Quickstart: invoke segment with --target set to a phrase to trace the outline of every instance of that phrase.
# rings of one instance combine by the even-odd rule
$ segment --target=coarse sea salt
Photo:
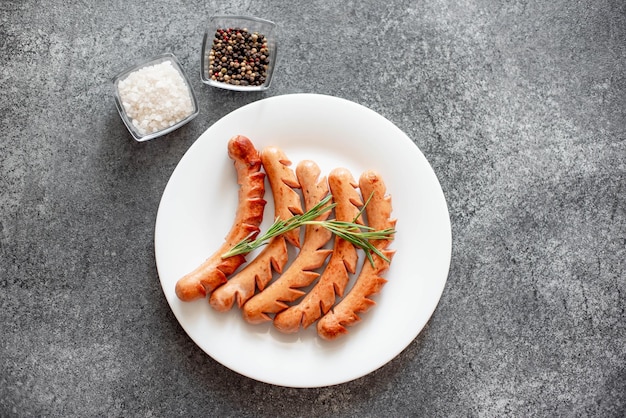
[[[174,66],[170,60],[158,64],[147,66],[133,72],[118,83],[118,90],[121,102],[132,123],[141,135],[157,132],[172,126],[183,120],[193,113],[194,107],[189,88],[184,79]]]

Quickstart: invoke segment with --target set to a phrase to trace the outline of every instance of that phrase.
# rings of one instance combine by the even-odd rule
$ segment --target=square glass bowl
[[[138,64],[122,72],[113,79],[115,104],[122,119],[134,139],[140,142],[159,137],[171,132],[186,124],[197,116],[199,112],[198,102],[190,82],[177,58],[172,53],[165,53]],[[149,125],[149,129],[141,129],[142,122]],[[171,65],[164,64],[169,61]]]
[[[276,24],[270,21],[254,17],[238,16],[211,16],[203,40],[201,55],[201,77],[203,82],[211,86],[226,89],[240,91],[261,91],[269,88],[276,63],[277,55]],[[218,30],[227,31],[220,35],[223,47],[219,49],[219,55],[214,55],[213,68],[210,58]],[[267,44],[267,51],[257,48],[257,51],[251,51],[255,42],[262,44],[253,38],[255,33],[263,36]],[[246,77],[246,73],[241,71],[244,65],[252,67],[246,71],[259,74],[251,80]],[[247,29],[247,35],[242,32],[243,39],[237,39],[236,29]],[[228,81],[221,81],[215,76],[222,73],[224,77],[228,76]],[[262,71],[254,71],[255,54],[260,61],[255,65]],[[232,73],[225,73],[216,67],[223,64],[227,70]],[[237,47],[234,51],[226,49],[233,45]],[[228,40],[239,41],[239,43],[229,44]],[[250,52],[251,56],[246,55],[246,51]],[[268,61],[265,65],[263,56]],[[233,61],[233,67],[229,64]],[[259,79],[264,76],[264,80]],[[214,53],[218,54],[214,49]]]

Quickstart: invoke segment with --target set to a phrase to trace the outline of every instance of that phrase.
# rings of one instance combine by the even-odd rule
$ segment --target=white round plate
[[[342,383],[364,376],[389,362],[413,341],[428,321],[438,303],[446,282],[451,258],[451,231],[447,205],[439,183],[430,165],[416,145],[396,126],[372,110],[344,99],[314,94],[293,94],[263,99],[240,108],[222,118],[201,135],[185,154],[174,171],[164,191],[157,214],[155,232],[155,256],[161,284],[170,307],[183,328],[198,346],[214,359],[234,371],[262,382],[289,387],[320,387]],[[326,176],[333,168],[341,166],[350,169],[356,180],[364,170],[375,169],[381,174],[391,195],[397,232],[391,247],[397,251],[385,276],[388,282],[374,299],[376,303],[347,334],[332,342],[319,339],[313,326],[292,335],[281,334],[270,324],[248,325],[237,307],[224,314],[212,309],[206,300],[183,302],[175,296],[175,285],[178,279],[196,267],[221,245],[233,221],[237,204],[238,187],[234,167],[227,154],[227,141],[237,134],[248,136],[259,150],[271,144],[280,147],[295,165],[306,158],[315,161]],[[270,186],[266,188],[267,203],[262,230],[266,229],[274,217]]]

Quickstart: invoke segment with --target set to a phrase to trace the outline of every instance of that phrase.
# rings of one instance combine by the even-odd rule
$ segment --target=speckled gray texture
[[[624,417],[626,409],[626,3],[620,0],[567,0],[295,1],[289,3],[248,1],[7,1],[0,6],[0,416],[544,416]],[[172,314],[160,289],[153,251],[154,222],[161,193],[178,160],[201,133],[229,111],[261,98],[296,92],[332,94],[366,105],[390,119],[416,142],[436,171],[449,204],[453,236],[453,254],[447,286],[431,321],[414,342],[392,362],[368,376],[335,387],[304,390],[275,387],[242,377],[210,359],[188,338]],[[141,144],[133,141],[116,113],[111,94],[110,78],[137,60],[167,51],[175,52],[192,77],[202,110],[196,120],[166,138]],[[255,14],[278,22],[282,52],[272,88],[265,93],[244,94],[212,90],[200,84],[198,55],[205,20],[213,13]]]

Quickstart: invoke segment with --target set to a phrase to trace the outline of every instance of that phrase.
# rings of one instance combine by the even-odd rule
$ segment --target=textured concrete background
[[[2,416],[513,416],[586,416],[623,417],[626,412],[626,5],[622,0],[564,0],[294,1],[289,4],[251,0],[217,1],[4,1],[0,5],[0,411]],[[154,222],[161,193],[179,159],[200,134],[227,112],[263,97],[298,92],[332,94],[366,105],[390,119],[416,142],[436,171],[449,204],[453,233],[452,262],[447,286],[434,316],[418,338],[392,362],[366,377],[336,387],[305,390],[280,388],[249,380],[214,362],[189,339],[171,313],[160,288],[153,252]],[[202,109],[198,119],[166,138],[142,144],[134,142],[119,119],[112,100],[110,78],[133,62],[166,51],[174,51],[192,77]],[[271,91],[258,94],[237,94],[203,87],[198,76],[202,28],[209,15],[223,12],[249,14],[272,19],[280,25],[281,56]]]

